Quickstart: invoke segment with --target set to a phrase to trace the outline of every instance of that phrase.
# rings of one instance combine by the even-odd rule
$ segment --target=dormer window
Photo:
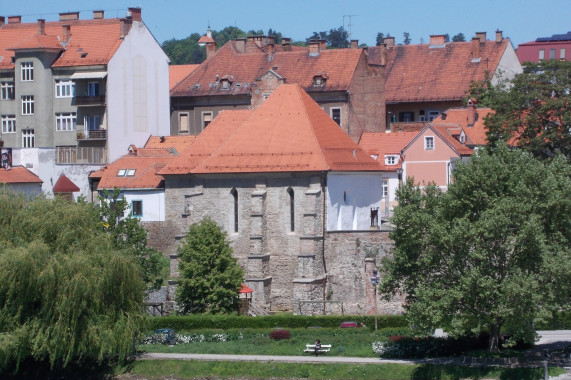
[[[314,75],[313,80],[313,86],[316,87],[320,87],[325,86],[326,82],[328,78],[327,74],[325,72],[321,72]]]
[[[233,76],[229,75],[226,75],[219,79],[220,87],[220,89],[224,90],[228,90],[231,88],[232,84],[234,81]]]
[[[398,156],[396,155],[385,155],[385,165],[396,165],[398,162]]]

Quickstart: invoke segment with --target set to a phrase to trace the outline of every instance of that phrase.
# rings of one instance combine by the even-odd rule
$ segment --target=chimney
[[[322,51],[320,50],[325,50],[326,48],[326,41],[325,39],[321,39],[317,41],[319,41],[319,50]]]
[[[476,119],[476,100],[474,99],[469,99],[467,103],[467,126],[469,127],[473,127],[475,123]]]
[[[496,30],[495,35],[497,44],[498,43],[499,43],[503,41],[503,36],[502,34],[503,32],[499,30]]]
[[[235,44],[236,48],[239,53],[245,53],[246,51],[246,39],[242,38],[240,38],[235,40]]]
[[[132,24],[132,19],[127,17],[128,18],[121,18],[120,21],[120,37],[121,39],[125,37],[129,32],[131,28]]]
[[[216,53],[216,49],[217,45],[216,42],[210,42],[206,44],[206,51],[207,59],[214,55]]]
[[[380,63],[382,66],[386,65],[388,58],[388,54],[387,45],[384,43],[383,42],[380,46],[381,57],[380,58]]]
[[[130,16],[133,21],[142,21],[141,8],[139,7],[130,7],[132,8],[128,8],[128,12],[127,16],[129,17]]]
[[[275,44],[275,40],[274,36],[267,36],[265,40],[265,45],[274,44]]]
[[[480,55],[480,40],[478,37],[474,37],[473,39],[472,37],[472,61],[473,63],[476,59],[477,60],[479,61]]]
[[[93,19],[103,19],[104,17],[104,11],[102,10],[94,10],[93,13]]]
[[[310,40],[309,43],[309,56],[318,56],[319,54],[319,48],[320,42],[317,40]]]
[[[67,24],[63,25],[62,26],[63,32],[63,36],[62,41],[65,42],[69,41],[69,40],[71,37],[71,25]]]
[[[4,16],[0,16],[0,27],[2,27],[5,23],[5,18]]]
[[[284,51],[291,51],[291,40],[292,39],[283,37],[282,40],[282,47]]]
[[[486,32],[476,32],[476,36],[480,41],[481,43],[485,43],[486,39]]]
[[[8,16],[8,24],[17,24],[21,23],[21,16]]]
[[[268,55],[268,60],[272,60],[275,51],[275,47],[274,43],[268,43],[266,47],[266,51]]]
[[[65,21],[74,20],[78,20],[79,18],[79,12],[69,12],[65,13],[59,13],[59,21]]]
[[[357,49],[359,45],[358,44],[358,40],[351,40],[350,44],[350,48],[353,49]]]
[[[45,19],[38,19],[38,34],[41,35],[45,35]]]
[[[430,35],[430,41],[429,45],[432,47],[441,47],[445,45],[445,35]]]
[[[395,38],[393,37],[387,37],[383,39],[383,41],[386,45],[388,49],[390,49],[394,47],[395,43]]]

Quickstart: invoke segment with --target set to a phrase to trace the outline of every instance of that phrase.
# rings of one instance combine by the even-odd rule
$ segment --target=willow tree
[[[483,152],[466,163],[458,165],[454,173],[454,180],[445,194],[434,187],[422,189],[408,181],[399,192],[399,206],[395,209],[393,221],[395,228],[391,235],[395,242],[394,256],[384,262],[380,272],[384,274],[381,289],[387,296],[400,292],[406,296],[406,306],[410,322],[422,331],[429,331],[441,326],[454,335],[485,330],[490,332],[490,350],[498,350],[500,332],[505,331],[530,343],[534,340],[534,321],[548,318],[558,310],[570,310],[571,276],[571,166],[561,154],[549,162],[542,162],[527,153],[501,145],[490,153]]]
[[[0,373],[11,368],[17,370],[22,362],[29,357],[39,361],[49,361],[52,367],[61,368],[73,363],[80,363],[87,358],[101,360],[109,356],[123,358],[132,351],[134,337],[143,320],[142,307],[144,287],[139,267],[133,258],[117,251],[108,234],[101,229],[100,221],[91,205],[74,203],[60,199],[50,200],[39,198],[31,201],[2,191],[0,199]]]

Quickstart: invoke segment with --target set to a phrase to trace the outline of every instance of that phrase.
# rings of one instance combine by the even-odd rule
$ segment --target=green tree
[[[168,267],[168,259],[155,249],[147,246],[147,232],[140,224],[138,219],[132,217],[129,209],[130,207],[126,199],[121,193],[119,189],[115,189],[111,192],[104,190],[103,195],[99,197],[99,206],[96,210],[101,220],[101,226],[112,238],[115,248],[126,254],[130,255],[139,263],[143,280],[149,287],[158,288],[163,284],[164,269]]]
[[[101,230],[99,220],[91,204],[69,202],[60,198],[49,200],[41,198],[30,200],[2,191],[0,195],[0,298],[0,373],[10,370],[17,371],[21,363],[29,357],[39,361],[49,361],[52,367],[65,367],[72,362],[81,362],[88,358],[101,360],[118,355],[121,360],[132,352],[134,337],[143,320],[142,307],[144,285],[136,262],[116,249],[109,235]]]
[[[452,42],[465,42],[465,37],[463,33],[458,33],[452,37]]]
[[[534,336],[533,322],[549,317],[557,310],[570,310],[571,277],[571,165],[560,155],[550,162],[543,162],[520,150],[510,150],[504,143],[491,152],[481,152],[467,163],[459,164],[454,173],[454,180],[445,194],[433,185],[422,190],[409,179],[398,193],[399,203],[392,220],[396,227],[390,236],[396,242],[392,258],[386,259],[380,269],[383,275],[381,289],[386,296],[402,293],[406,296],[407,315],[411,323],[423,332],[442,326],[455,335],[487,329],[490,333],[490,350],[497,350],[501,330],[512,333],[513,338],[533,342]]]
[[[404,41],[404,45],[409,45],[411,43],[410,34],[409,32],[405,32],[403,33]]]
[[[450,37],[448,33],[446,33],[445,35],[444,33],[445,41],[446,43],[450,42]]]
[[[232,255],[232,248],[227,240],[227,236],[215,222],[209,218],[205,218],[201,222],[191,225],[179,251],[179,270],[180,276],[177,291],[177,302],[183,314],[192,313],[228,313],[236,310],[239,299],[239,292],[243,279],[243,272],[236,260]]]
[[[488,140],[492,145],[499,141],[513,141],[520,147],[541,158],[551,158],[557,153],[561,153],[571,159],[571,62],[565,61],[550,60],[537,63],[526,63],[522,74],[516,75],[509,85],[499,89],[487,85],[490,106],[495,112],[486,119],[485,123],[488,130]]]
[[[376,46],[380,46],[383,43],[384,39],[384,34],[382,32],[378,32],[376,38]]]

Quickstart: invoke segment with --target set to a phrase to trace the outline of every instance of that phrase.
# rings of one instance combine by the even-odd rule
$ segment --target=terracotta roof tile
[[[189,64],[185,65],[169,65],[169,89],[171,90],[187,76],[200,66],[199,64]]]
[[[71,193],[80,191],[80,188],[72,182],[69,178],[62,174],[58,179],[56,183],[53,188],[53,192],[56,193]]]
[[[299,85],[291,85],[283,84],[257,109],[252,111],[224,111],[198,136],[193,146],[160,173],[166,174],[205,173],[305,172],[310,171],[380,171],[378,163],[362,150],[351,139],[321,108]],[[230,120],[235,114],[239,120]],[[227,121],[219,119],[222,115]]]
[[[389,133],[363,133],[360,141],[359,146],[370,155],[377,155],[377,161],[386,171],[394,171],[402,166],[401,161],[396,165],[385,165],[384,155],[400,155],[401,151],[418,135],[418,132],[393,132]]]
[[[19,166],[15,166],[8,170],[0,168],[0,183],[43,183],[43,181],[36,175],[24,167]]]
[[[185,151],[195,140],[196,136],[184,136],[150,136],[144,147],[146,150],[150,148],[164,149],[168,150],[172,152],[172,148],[179,154]]]
[[[446,43],[444,47],[434,48],[427,44],[405,45],[397,45],[388,50],[386,69],[386,99],[387,103],[398,102],[460,100],[473,80],[484,79],[486,71],[494,72],[498,66],[503,53],[510,42],[507,38],[500,42],[486,41],[480,45],[480,62],[472,62],[472,42],[458,42]],[[380,57],[382,47],[370,47],[369,52],[369,60]]]
[[[271,69],[286,79],[286,83],[295,83],[301,85],[307,92],[342,90],[348,89],[354,74],[358,61],[363,53],[362,49],[331,49],[323,50],[316,56],[309,56],[308,48],[294,49],[287,51],[280,50],[278,44],[271,60],[263,49],[257,48],[250,52],[240,53],[236,47],[236,41],[229,41],[188,76],[172,89],[171,96],[231,95],[242,94],[249,94],[252,87],[261,76]],[[323,71],[328,78],[324,87],[313,87],[313,77]],[[232,77],[233,81],[230,89],[222,89],[217,84],[217,78]]]
[[[163,177],[157,173],[161,169],[176,157],[172,154],[168,156],[154,157],[144,157],[132,155],[126,155],[103,168],[91,174],[89,178],[101,178],[97,189],[112,189],[115,187],[122,189],[153,189],[158,188],[163,180]],[[134,170],[131,176],[128,170]]]
[[[467,136],[469,145],[487,145],[486,128],[484,122],[485,117],[494,112],[491,108],[476,108],[476,115],[474,124],[471,126],[468,125],[468,114],[470,111],[468,107],[464,107],[460,108],[452,108],[445,111],[446,117],[445,121],[442,114],[431,122],[434,125],[446,125],[451,126],[456,125],[461,127]]]
[[[461,129],[457,127],[452,127],[445,125],[431,125],[431,128],[453,149],[461,156],[469,156],[473,154],[473,149],[472,149],[461,143],[456,138],[452,136],[460,133]]]
[[[64,39],[63,25],[70,25],[71,38],[65,46],[65,52],[53,63],[53,67],[100,65],[107,64],[122,42],[120,27],[120,18],[111,18],[109,19],[73,20],[49,22],[45,22],[45,35],[38,35],[38,23],[24,23],[4,24],[0,29],[0,54],[3,58],[0,62],[0,69],[14,67],[11,59],[14,55],[14,51],[9,49],[38,48],[43,47],[51,49],[58,48],[62,49],[63,45],[59,41]]]

